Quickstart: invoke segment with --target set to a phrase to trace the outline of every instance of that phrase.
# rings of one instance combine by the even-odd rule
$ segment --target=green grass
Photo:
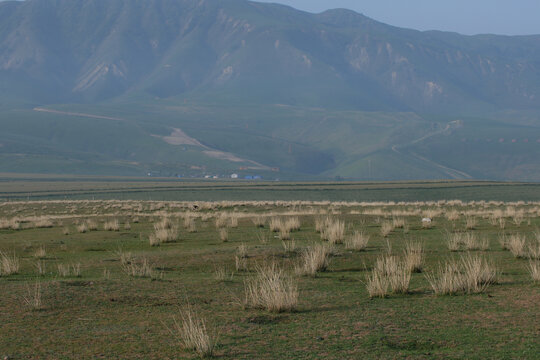
[[[229,228],[229,241],[222,244],[212,218],[205,221],[199,216],[225,211],[241,215],[291,211],[292,207],[251,203],[245,205],[230,203],[216,204],[219,210],[202,209],[196,213],[197,233],[189,233],[182,229],[178,242],[151,247],[146,239],[153,230],[153,222],[166,212],[177,216],[189,210],[190,203],[106,202],[41,202],[1,203],[0,219],[46,215],[55,220],[55,228],[35,229],[23,222],[23,230],[0,230],[0,250],[16,254],[21,260],[20,274],[0,277],[0,354],[14,358],[98,358],[185,359],[196,358],[195,354],[181,348],[179,340],[172,337],[166,327],[187,303],[219,330],[219,343],[215,356],[225,359],[274,359],[415,358],[482,359],[537,358],[540,287],[533,284],[526,271],[527,260],[519,260],[500,248],[497,238],[500,233],[523,233],[532,242],[532,233],[540,224],[535,212],[518,227],[508,218],[504,231],[479,216],[475,233],[489,238],[490,250],[472,253],[486,255],[500,271],[499,283],[479,295],[435,296],[423,274],[413,274],[409,294],[370,300],[363,282],[377,258],[384,253],[389,240],[394,253],[401,253],[408,238],[423,241],[426,252],[425,272],[433,271],[440,262],[466,253],[449,253],[444,240],[445,231],[464,231],[464,218],[450,223],[443,216],[437,217],[433,229],[423,229],[420,222],[422,211],[434,207],[424,204],[378,207],[384,212],[379,215],[351,214],[351,210],[363,212],[370,209],[333,204],[316,206],[315,209],[339,211],[334,216],[348,223],[348,235],[360,229],[372,236],[366,252],[351,252],[339,244],[327,271],[313,277],[298,277],[300,294],[298,310],[290,313],[275,314],[255,309],[244,309],[241,304],[245,280],[253,276],[256,265],[271,262],[292,270],[300,259],[300,253],[286,254],[279,240],[267,228],[257,230],[249,218],[240,218],[238,228]],[[158,275],[154,279],[129,277],[122,269],[117,252],[119,248],[139,259],[147,258]],[[416,215],[405,216],[408,230],[396,229],[384,240],[380,234],[380,222],[391,218],[391,210],[421,209]],[[300,231],[291,234],[301,249],[321,239],[314,230],[314,215],[298,215],[302,223]],[[216,268],[225,267],[229,273],[234,272],[236,248],[242,244],[248,245],[248,271],[234,273],[233,277],[220,282],[213,277]],[[42,282],[43,310],[30,310],[22,300],[36,280]],[[81,234],[75,231],[75,221],[93,217],[100,223],[99,230]],[[113,232],[102,231],[102,222],[112,218],[130,222],[132,229]],[[57,264],[81,264],[81,277],[59,278]],[[46,274],[40,278],[36,273],[34,251],[41,247],[46,248]],[[483,204],[465,204],[462,208],[443,204],[443,209],[455,208],[465,211],[482,211]],[[269,243],[259,243],[257,234],[261,232],[268,235]],[[295,211],[309,211],[313,205],[297,205]],[[491,204],[487,210],[506,209],[504,204]],[[513,206],[537,211],[538,204]],[[103,279],[103,269],[110,270],[110,279]],[[70,229],[70,235],[62,234],[65,227]],[[184,222],[172,217],[181,227]],[[141,222],[132,222],[137,215]]]

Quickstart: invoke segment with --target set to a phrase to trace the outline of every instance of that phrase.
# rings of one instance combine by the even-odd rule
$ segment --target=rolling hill
[[[29,0],[0,2],[0,162],[2,171],[126,175],[144,174],[198,176],[206,174],[260,174],[267,178],[327,178],[372,179],[465,178],[528,180],[540,180],[540,36],[468,36],[434,31],[422,32],[389,26],[348,10],[332,10],[316,15],[280,5],[235,0]]]

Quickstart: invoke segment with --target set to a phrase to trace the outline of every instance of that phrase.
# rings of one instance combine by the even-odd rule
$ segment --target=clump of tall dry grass
[[[18,274],[20,267],[20,261],[18,257],[17,257],[15,253],[11,254],[8,254],[4,252],[0,252],[0,276],[4,276]]]
[[[437,295],[453,295],[461,293],[467,293],[467,294],[484,292],[488,286],[496,282],[497,274],[495,267],[482,257],[469,255],[465,257],[462,257],[459,263],[452,260],[444,265],[440,265],[437,275],[427,273],[426,277],[432,288]]]
[[[392,220],[392,225],[394,229],[402,229],[405,227],[406,223],[404,218],[400,218],[394,217]]]
[[[81,277],[81,265],[80,263],[77,263],[73,264],[57,264],[58,274],[59,276],[64,277],[74,276],[75,277]]]
[[[446,238],[446,243],[449,250],[453,252],[460,251],[463,243],[461,234],[457,233],[447,233]]]
[[[77,224],[76,228],[79,233],[85,233],[89,231],[88,227],[86,223],[82,223],[78,225]]]
[[[219,230],[219,237],[222,242],[227,242],[229,238],[228,234],[228,230],[226,228],[222,228],[220,229]]]
[[[304,275],[315,276],[319,272],[325,271],[328,267],[332,250],[331,246],[324,244],[317,244],[310,247],[303,251],[300,264],[296,271],[300,275]]]
[[[391,234],[394,229],[393,223],[388,221],[384,221],[381,225],[381,229],[380,230],[381,234],[383,237],[387,237]]]
[[[0,222],[0,229],[7,230],[20,230],[21,228],[21,224],[19,220],[15,218],[11,218],[13,219],[1,219]]]
[[[331,220],[327,222],[325,227],[321,229],[321,239],[327,241],[331,244],[342,244],[345,237],[345,222],[338,219],[335,220]]]
[[[462,236],[461,241],[465,249],[470,251],[479,250],[485,251],[488,250],[489,246],[489,242],[487,238],[483,238],[479,239],[475,234],[471,233],[467,233]]]
[[[43,310],[42,292],[41,283],[42,282],[36,281],[33,287],[27,286],[26,294],[23,298],[23,302],[32,310]]]
[[[39,218],[33,222],[33,227],[38,228],[51,228],[55,225],[54,224],[49,218],[45,217],[40,217],[42,218]]]
[[[155,278],[159,275],[152,267],[150,263],[147,258],[143,258],[139,260],[131,259],[128,263],[122,264],[122,268],[127,275],[133,277],[151,278]]]
[[[386,278],[390,290],[394,293],[399,293],[403,294],[408,292],[411,275],[411,272],[406,262],[400,260],[395,256],[385,256],[377,259],[376,263],[372,272],[372,279],[377,279]],[[374,275],[378,272],[377,276]]]
[[[263,216],[255,216],[257,217],[253,217],[251,220],[256,227],[259,228],[264,228],[266,223],[266,218]]]
[[[284,270],[280,268],[276,264],[261,266],[256,269],[257,274],[252,278],[245,281],[245,304],[252,307],[265,309],[265,310],[278,313],[283,312],[292,311],[297,307],[299,294],[297,283],[291,276],[286,274]]]
[[[46,250],[44,246],[41,246],[35,250],[33,254],[34,257],[40,259],[41,259],[45,258],[47,254]]]
[[[106,231],[120,231],[120,224],[118,220],[119,219],[111,219],[113,220],[106,221],[103,226],[103,229]]]
[[[285,252],[291,254],[296,252],[297,248],[296,242],[293,240],[289,241],[282,241],[282,246]]]
[[[374,269],[371,273],[366,280],[366,288],[371,299],[372,298],[378,297],[382,298],[386,297],[389,293],[389,288],[390,284],[388,278],[384,275]]]
[[[425,256],[423,247],[422,243],[410,241],[406,243],[404,254],[404,262],[408,270],[412,273],[419,273],[423,271],[424,256]]]
[[[182,344],[185,349],[195,351],[201,358],[213,356],[215,349],[217,345],[218,337],[215,330],[209,330],[207,326],[206,321],[191,309],[188,307],[180,311],[180,321],[173,317],[173,328],[167,330],[174,336],[179,338]]]
[[[530,275],[534,282],[539,283],[540,283],[540,261],[530,260],[529,263],[528,267],[528,271]]]
[[[345,247],[350,250],[361,251],[365,251],[367,248],[370,239],[369,235],[361,231],[356,231],[353,235],[349,236],[345,241]]]
[[[476,217],[472,216],[466,216],[465,222],[466,220],[465,226],[467,230],[474,230],[477,226],[477,221]]]
[[[151,246],[158,246],[163,243],[173,242],[178,240],[179,236],[178,226],[171,221],[167,218],[163,218],[162,220],[154,224],[154,233],[149,235],[149,241]]]
[[[524,258],[527,256],[526,249],[526,239],[524,235],[518,234],[513,234],[507,239],[507,243],[506,245],[509,251],[517,258]]]

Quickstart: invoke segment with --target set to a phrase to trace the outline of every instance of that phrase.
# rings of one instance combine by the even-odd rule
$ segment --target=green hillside
[[[540,36],[468,36],[439,32],[422,32],[392,27],[347,10],[333,10],[318,14],[305,13],[285,6],[238,0],[31,0],[0,2],[0,164],[3,171],[10,172],[177,176],[230,175],[260,175],[269,179],[319,179],[340,178],[374,180],[469,178],[508,180],[540,180],[540,166],[538,162],[540,119]]]

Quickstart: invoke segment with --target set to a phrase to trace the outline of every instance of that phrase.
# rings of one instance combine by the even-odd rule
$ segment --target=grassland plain
[[[60,200],[52,201],[14,201],[0,203],[0,336],[0,355],[10,358],[101,358],[188,359],[200,356],[185,346],[175,322],[181,325],[187,310],[206,320],[208,334],[218,333],[213,356],[225,359],[317,359],[400,358],[537,359],[539,352],[540,287],[533,277],[540,257],[540,202],[437,201],[433,202],[379,202],[245,201],[199,202],[92,200]],[[276,268],[298,292],[297,302],[281,311],[271,311],[252,301],[249,292],[261,269]],[[484,259],[495,278],[474,281],[474,291],[461,283],[452,296],[436,295],[433,284],[443,278],[440,267],[453,261],[465,263],[467,259]],[[325,263],[310,275],[303,271],[308,252],[322,245],[327,247]],[[420,265],[403,274],[399,290],[393,280],[397,273],[387,264],[402,264],[410,253],[420,254]],[[376,275],[388,285],[381,295],[369,295]],[[466,267],[452,272],[451,276],[471,275]],[[167,228],[171,236],[160,238],[157,232]],[[356,248],[352,244],[360,238],[368,243]],[[448,247],[457,238],[458,248]]]
[[[58,200],[62,199],[83,200],[101,199],[171,201],[263,201],[286,200],[321,201],[409,201],[433,201],[455,199],[466,201],[495,200],[500,201],[540,201],[540,183],[479,181],[470,180],[464,181],[354,182],[297,182],[275,181],[222,181],[180,180],[168,178],[138,177],[118,177],[18,174],[0,173],[0,200],[6,201],[19,200]]]

